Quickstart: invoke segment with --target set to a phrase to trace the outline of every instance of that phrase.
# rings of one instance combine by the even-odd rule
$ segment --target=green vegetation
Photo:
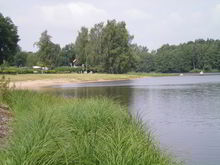
[[[207,72],[220,70],[220,40],[206,39],[208,40],[199,39],[177,45],[173,45],[165,44],[158,49],[150,52],[146,46],[140,46],[132,42],[134,37],[127,30],[125,22],[118,22],[115,20],[108,20],[107,23],[99,23],[90,28],[82,27],[79,32],[74,43],[68,44],[62,48],[57,44],[51,41],[52,36],[48,34],[47,30],[41,33],[39,40],[35,44],[39,50],[35,53],[22,51],[17,44],[18,40],[17,31],[16,27],[8,17],[3,17],[0,13],[0,27],[2,27],[4,32],[0,36],[2,37],[0,45],[0,63],[4,66],[11,66],[28,67],[29,69],[34,65],[49,67],[51,71],[47,71],[44,73],[59,73],[63,70],[68,73],[75,69],[68,69],[74,65],[79,67],[74,70],[91,71],[101,73],[109,73],[118,74],[130,72],[152,72],[169,73],[192,72],[197,72],[202,70]],[[8,71],[5,73],[16,73],[13,69],[12,71]],[[27,72],[29,71],[22,71],[22,73]]]
[[[7,97],[9,92],[10,86],[9,88],[10,79],[6,79],[5,76],[2,76],[0,80],[0,104],[4,101],[2,100],[7,100]]]
[[[132,118],[128,113],[126,109],[115,103],[107,99],[82,99],[80,100],[63,98],[36,93],[29,91],[23,91],[15,90],[10,93],[5,101],[10,107],[15,118],[12,122],[11,125],[13,131],[9,138],[7,147],[0,149],[0,163],[5,165],[30,164],[64,165],[71,164],[85,165],[92,164],[111,165],[115,164],[126,165],[142,164],[144,165],[151,164],[169,165],[176,164],[173,159],[159,149],[149,132],[145,129],[141,122]]]
[[[23,74],[40,73],[79,73],[83,71],[82,67],[77,67],[77,68],[66,66],[62,66],[64,67],[57,67],[51,70],[52,69],[48,70],[35,69],[27,67],[1,67],[0,70],[0,74]]]
[[[12,57],[16,54],[17,44],[18,40],[19,42],[19,37],[17,34],[17,28],[9,17],[4,17],[0,12],[0,65],[4,63],[3,62],[7,60],[10,61],[14,58]]]
[[[140,64],[137,71],[148,72],[152,71],[161,72],[189,72],[192,70],[201,70],[209,72],[213,70],[220,70],[220,40],[215,40],[209,39],[207,40],[199,39],[192,42],[192,41],[185,43],[177,45],[171,45],[167,44],[158,49],[150,53],[144,49],[140,52]]]
[[[24,67],[20,68],[16,67],[3,67],[1,68],[0,69],[0,73],[3,74],[27,74],[34,73],[35,70],[30,68]]]

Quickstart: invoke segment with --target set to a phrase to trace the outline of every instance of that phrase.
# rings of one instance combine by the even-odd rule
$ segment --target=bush
[[[34,72],[34,69],[24,68],[20,68],[17,73],[20,74],[30,74]]]
[[[43,72],[43,73],[52,74],[58,73],[57,72],[56,70],[46,70],[44,71]]]
[[[57,73],[68,73],[77,72],[77,73],[83,70],[83,68],[81,67],[75,67],[77,68],[73,67],[64,66],[62,67],[58,67],[54,69]]]
[[[0,73],[5,74],[28,74],[33,73],[34,70],[29,68],[24,67],[20,68],[16,67],[3,67],[0,69]]]
[[[41,71],[42,70],[36,69],[38,70],[34,69],[25,67],[4,67],[0,68],[0,74],[30,74],[38,72],[41,73]],[[59,73],[79,73],[85,70],[85,68],[79,66],[77,67],[61,66],[63,67],[58,67],[53,69],[53,70],[42,71],[44,73],[52,74]],[[100,66],[95,66],[97,67],[88,67],[88,71],[91,71],[95,73],[97,72],[100,73],[104,73],[104,69]]]
[[[93,67],[89,67],[88,70],[93,72],[96,73],[104,73],[105,71],[103,67],[101,66],[95,66]]]
[[[189,72],[191,73],[197,73],[201,72],[201,69],[194,69]]]
[[[213,73],[217,72],[220,72],[220,70],[214,69],[213,69],[209,72],[215,72]]]
[[[6,101],[8,99],[9,95],[10,85],[9,87],[10,81],[10,80],[5,78],[5,76],[2,76],[0,80],[0,101]]]

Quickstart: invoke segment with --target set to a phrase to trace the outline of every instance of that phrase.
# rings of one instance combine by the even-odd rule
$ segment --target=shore
[[[17,89],[25,89],[38,90],[45,87],[61,85],[66,85],[76,83],[74,84],[79,83],[85,83],[100,82],[115,81],[128,80],[130,79],[125,79],[109,80],[101,79],[93,81],[89,81],[75,80],[65,80],[59,79],[55,79],[53,80],[31,80],[25,81],[11,82],[10,85],[12,88],[13,86]]]
[[[127,80],[139,78],[143,77],[147,77],[142,75],[141,75],[117,74],[119,75],[113,74],[77,74],[73,73],[75,74],[29,74],[9,75],[5,75],[6,79],[10,79],[10,87],[14,87],[13,86],[17,89],[29,89],[38,90],[44,87],[59,85],[63,85],[77,83],[99,82],[112,81]]]
[[[72,73],[70,74],[27,74],[7,75],[3,75],[7,78],[5,79],[10,79],[10,85],[12,88],[14,85],[16,89],[30,89],[37,90],[44,87],[59,85],[64,85],[76,83],[80,83],[99,82],[111,81],[130,80],[140,78],[148,77],[169,76],[173,76],[176,74],[170,74],[152,73],[134,74],[136,73],[124,74],[82,74]]]

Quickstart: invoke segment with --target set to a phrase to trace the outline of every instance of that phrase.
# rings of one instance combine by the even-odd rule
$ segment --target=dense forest
[[[118,22],[115,20],[108,20],[105,24],[104,22],[96,24],[91,28],[82,27],[78,33],[78,35],[74,42],[62,47],[58,44],[52,42],[52,36],[49,35],[47,30],[41,33],[40,40],[33,44],[38,48],[38,52],[29,52],[23,51],[18,45],[19,37],[17,33],[17,28],[9,17],[4,17],[0,12],[0,66],[7,66],[30,67],[36,65],[50,67],[51,69],[62,66],[83,66],[84,70],[92,70],[96,72],[117,73],[124,73],[132,71],[139,72],[186,72],[203,70],[206,71],[220,71],[220,40],[206,39],[208,40],[200,39],[177,45],[172,45],[166,44],[155,50],[149,51],[147,47],[138,45],[132,42],[134,37],[128,32],[125,22]]]

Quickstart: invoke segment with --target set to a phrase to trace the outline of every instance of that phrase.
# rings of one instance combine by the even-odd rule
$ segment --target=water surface
[[[140,116],[143,120],[151,129],[155,138],[159,141],[162,148],[172,153],[180,160],[184,160],[186,165],[220,165],[220,75],[210,75],[208,76],[196,76],[144,78],[135,80],[108,82],[102,82],[56,86],[46,90],[49,92],[64,96],[81,98],[87,97],[102,96],[110,97],[118,101],[122,104],[127,106],[132,114]]]

